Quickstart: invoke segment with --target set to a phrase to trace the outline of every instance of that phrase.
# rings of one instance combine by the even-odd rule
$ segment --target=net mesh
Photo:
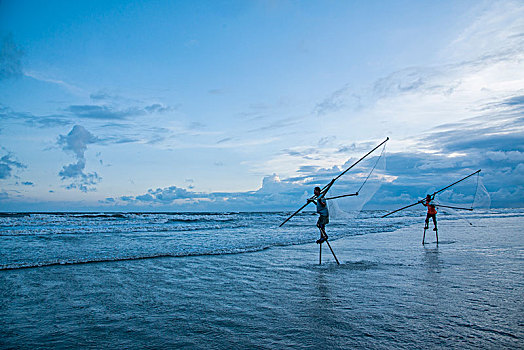
[[[369,157],[365,159],[349,172],[339,179],[333,186],[326,197],[328,198],[342,195],[358,193],[358,195],[328,200],[328,207],[330,215],[330,220],[338,221],[342,221],[356,217],[367,203],[371,200],[382,184],[386,173],[386,154],[384,145],[380,154],[373,157]]]
[[[489,209],[491,205],[491,199],[489,193],[484,185],[482,181],[482,176],[481,178],[479,173],[478,175],[477,190],[475,196],[472,207],[474,209]]]

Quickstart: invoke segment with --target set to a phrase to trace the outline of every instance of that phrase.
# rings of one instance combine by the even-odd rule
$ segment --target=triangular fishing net
[[[475,209],[489,209],[491,201],[490,196],[481,179],[480,172],[475,175],[465,180],[459,184],[443,192],[436,195],[433,202],[436,206],[438,211],[446,213],[452,216],[457,217],[467,222],[472,226],[472,222],[466,217],[466,213]]]
[[[473,203],[472,208],[475,209],[489,209],[491,205],[491,199],[489,193],[484,185],[482,181],[482,176],[481,178],[479,173],[478,175],[477,180],[477,189]]]
[[[459,210],[474,209],[489,209],[491,201],[490,196],[483,183],[479,171],[476,175],[466,179],[465,180],[435,196],[436,203],[442,208]]]
[[[386,160],[385,143],[381,153],[365,159],[352,169],[333,185],[326,197],[328,200],[328,207],[331,220],[342,221],[356,217],[365,205],[371,200],[382,184],[384,179],[386,167]],[[357,195],[331,199],[330,198],[357,193]]]

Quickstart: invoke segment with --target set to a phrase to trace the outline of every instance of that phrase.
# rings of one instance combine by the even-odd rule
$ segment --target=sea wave
[[[247,223],[237,223],[224,225],[220,223],[211,224],[209,223],[201,225],[184,225],[181,223],[177,227],[174,222],[167,224],[154,224],[139,228],[138,225],[131,225],[128,227],[105,227],[105,228],[85,226],[86,227],[77,227],[67,228],[63,227],[51,228],[38,228],[40,229],[31,228],[13,229],[12,227],[4,225],[0,226],[0,237],[19,236],[34,236],[57,235],[67,235],[120,234],[126,234],[164,232],[180,232],[203,231],[207,231],[211,230],[216,231],[249,227]],[[2,228],[6,231],[1,232]]]
[[[191,252],[168,254],[170,253],[163,253],[148,255],[143,255],[120,257],[108,257],[88,259],[68,260],[68,259],[52,261],[32,263],[19,263],[0,265],[0,271],[26,269],[56,266],[75,265],[79,265],[97,263],[117,262],[124,261],[142,260],[164,258],[176,258],[202,256],[206,256],[227,255],[249,253],[261,251],[271,248],[272,244],[267,246],[242,248],[228,249],[224,249],[206,252]]]
[[[0,211],[0,218],[15,218],[26,217],[32,215],[29,213],[1,213]]]

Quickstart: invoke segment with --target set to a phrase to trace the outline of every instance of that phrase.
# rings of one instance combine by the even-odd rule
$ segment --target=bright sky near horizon
[[[46,1],[0,0],[0,211],[109,210],[243,211],[293,209],[305,199],[313,184],[326,182],[324,175],[359,157],[388,136],[387,182],[377,194],[375,204],[388,208],[417,199],[431,189],[451,182],[480,168],[494,206],[522,207],[524,203],[524,3],[520,1],[173,1]]]

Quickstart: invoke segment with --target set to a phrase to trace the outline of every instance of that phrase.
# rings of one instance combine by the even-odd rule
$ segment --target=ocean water
[[[399,212],[396,216],[380,219],[383,211],[364,211],[357,217],[327,225],[331,244],[341,264],[337,265],[325,244],[320,265],[315,214],[302,213],[280,228],[288,213],[54,213],[1,214],[0,222],[0,348],[200,348],[204,349],[257,348],[363,348],[380,349],[403,348],[522,348],[524,331],[524,262],[523,209],[505,209],[477,211],[459,215],[439,213],[439,245],[435,243],[434,231],[426,232],[427,245],[421,245],[424,209]]]

